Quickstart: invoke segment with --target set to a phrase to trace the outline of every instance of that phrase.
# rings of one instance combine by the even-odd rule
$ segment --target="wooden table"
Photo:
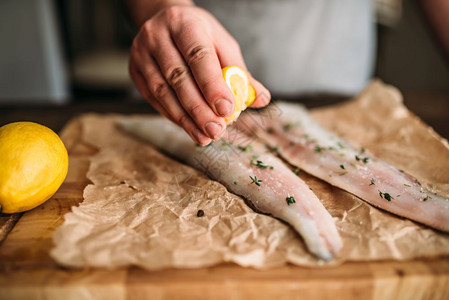
[[[94,269],[72,270],[60,267],[49,257],[49,251],[52,247],[52,232],[62,223],[64,214],[83,200],[82,192],[88,181],[85,175],[88,168],[88,156],[94,153],[95,149],[81,143],[78,135],[72,132],[79,132],[79,125],[76,121],[70,123],[61,134],[68,149],[70,157],[70,167],[68,177],[57,193],[50,200],[33,210],[22,214],[8,215],[0,215],[0,299],[139,299],[143,298],[158,299],[174,298],[179,299],[311,299],[319,298],[340,299],[449,299],[449,258],[422,259],[406,262],[396,262],[392,261],[348,263],[333,268],[317,269],[289,266],[263,271],[240,267],[233,265],[226,265],[196,270],[169,270],[150,272],[134,267],[124,268],[116,270]],[[27,119],[37,121],[57,129],[59,122],[84,111],[82,106],[75,106],[70,107],[54,108],[38,108],[22,110],[22,114]],[[126,106],[126,112],[152,111],[140,105],[114,104],[86,104],[87,110],[121,111]],[[20,109],[9,107],[10,114],[0,116],[0,124],[20,119]],[[449,97],[443,97],[437,112],[428,113],[436,115],[448,112]],[[421,100],[416,100],[416,107],[426,107]],[[448,123],[446,118],[442,130],[447,130]],[[49,110],[53,110],[55,115],[48,115]],[[446,109],[441,112],[441,106]],[[7,118],[18,118],[13,120]]]

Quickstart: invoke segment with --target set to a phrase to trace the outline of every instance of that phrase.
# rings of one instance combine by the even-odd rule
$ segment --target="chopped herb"
[[[286,203],[290,206],[292,204],[296,203],[296,202],[293,196],[287,196],[286,199]]]
[[[252,158],[250,161],[250,166],[254,165],[254,162]]]
[[[410,187],[412,186],[408,184],[404,184],[405,187]]]
[[[289,123],[283,125],[283,130],[286,131],[291,130],[289,129],[293,126]]]
[[[300,173],[300,169],[296,168],[293,170],[292,170],[294,174],[298,175]]]
[[[259,160],[257,160],[257,162],[256,166],[260,168],[264,169],[268,168],[268,165]]]
[[[340,147],[338,148],[344,149],[345,148],[343,144],[340,142],[339,142],[336,144]]]
[[[340,164],[340,168],[344,170],[345,170],[345,166],[342,164]]]
[[[244,147],[242,146],[238,146],[238,149],[242,151],[243,152],[249,152],[253,150],[251,149],[253,149],[251,144],[248,144],[248,145]]]
[[[332,146],[331,146],[327,148],[329,149],[327,150],[333,150],[331,151],[336,150],[336,148]]]
[[[372,179],[371,177],[369,186],[374,185],[375,185],[376,180],[373,178]]]
[[[270,166],[270,170],[273,170],[274,168],[274,166]]]
[[[366,150],[363,146],[360,151],[362,154],[365,153]]]
[[[386,200],[390,201],[394,198],[388,193],[384,193],[384,197]]]
[[[352,163],[351,166],[357,169],[360,169],[362,167],[358,164]]]
[[[355,159],[358,161],[362,160],[361,159],[358,155],[355,155]]]
[[[365,157],[364,159],[363,157],[363,163],[368,163],[369,159],[369,157]]]
[[[317,145],[314,150],[316,150],[314,151],[318,153],[324,150],[326,149],[322,147],[318,145]]]
[[[201,217],[204,216],[204,211],[200,209],[201,210],[198,210],[196,215],[197,217]]]
[[[345,170],[345,171],[339,173],[340,177],[341,176],[345,175],[349,172]]]
[[[266,131],[268,132],[266,133],[271,133],[269,134],[274,133],[274,129],[272,127],[268,127]]]
[[[399,171],[402,173],[404,173],[404,170],[400,169]]]
[[[298,122],[294,123],[287,123],[283,125],[283,130],[286,131],[287,131],[296,126],[297,127],[301,126],[300,125],[300,123]]]
[[[233,181],[233,184],[236,185],[237,185],[237,181]]]
[[[256,159],[260,156],[256,154],[252,155],[253,160],[254,159]]]
[[[387,199],[385,200],[390,201],[394,198],[388,193],[384,193],[379,190],[379,196],[382,198]]]
[[[261,182],[263,181],[261,180],[259,180],[255,175],[254,177],[250,176],[249,176],[252,181],[251,183],[253,183],[257,185],[257,186],[261,186],[260,183]]]
[[[233,143],[229,141],[230,142],[223,140],[222,141],[222,146],[232,146],[233,144]]]
[[[308,134],[304,134],[303,137],[307,139],[309,138],[309,135]]]
[[[428,200],[429,198],[430,200],[430,197],[426,195],[426,196],[423,200],[424,202]]]

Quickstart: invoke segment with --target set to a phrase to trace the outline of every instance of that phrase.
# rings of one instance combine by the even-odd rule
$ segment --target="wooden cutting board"
[[[83,189],[88,183],[86,176],[89,163],[88,157],[96,151],[80,141],[81,126],[78,119],[74,119],[60,132],[69,152],[70,160],[69,173],[66,180],[59,190],[49,201],[29,212],[9,216],[0,214],[0,299],[139,299],[143,298],[158,299],[178,298],[183,299],[311,299],[319,298],[340,299],[449,299],[449,258],[422,259],[406,262],[397,262],[393,261],[346,263],[337,267],[323,269],[288,266],[262,271],[231,265],[227,265],[195,270],[167,270],[150,272],[136,267],[123,268],[115,270],[95,269],[72,270],[60,267],[50,258],[49,252],[52,247],[52,232],[62,223],[64,214],[83,200]]]

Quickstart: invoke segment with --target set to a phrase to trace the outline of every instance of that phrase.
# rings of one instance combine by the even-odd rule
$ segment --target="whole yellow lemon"
[[[58,189],[63,182],[67,174],[68,168],[68,156],[67,151],[59,136],[50,129],[42,125],[31,122],[15,122],[0,127],[0,204],[2,213],[15,213],[29,210],[43,203],[51,197]]]

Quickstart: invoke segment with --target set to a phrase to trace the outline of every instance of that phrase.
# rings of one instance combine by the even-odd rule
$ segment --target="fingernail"
[[[222,128],[222,126],[217,123],[213,122],[209,122],[205,124],[205,129],[208,135],[211,139],[214,139],[218,137],[221,132]]]
[[[210,139],[205,135],[198,129],[194,129],[192,132],[192,134],[198,143],[201,145],[207,144],[209,141],[210,143]]]
[[[219,99],[215,102],[215,106],[217,113],[224,117],[229,116],[232,112],[233,107],[232,103],[228,100],[224,99]]]

